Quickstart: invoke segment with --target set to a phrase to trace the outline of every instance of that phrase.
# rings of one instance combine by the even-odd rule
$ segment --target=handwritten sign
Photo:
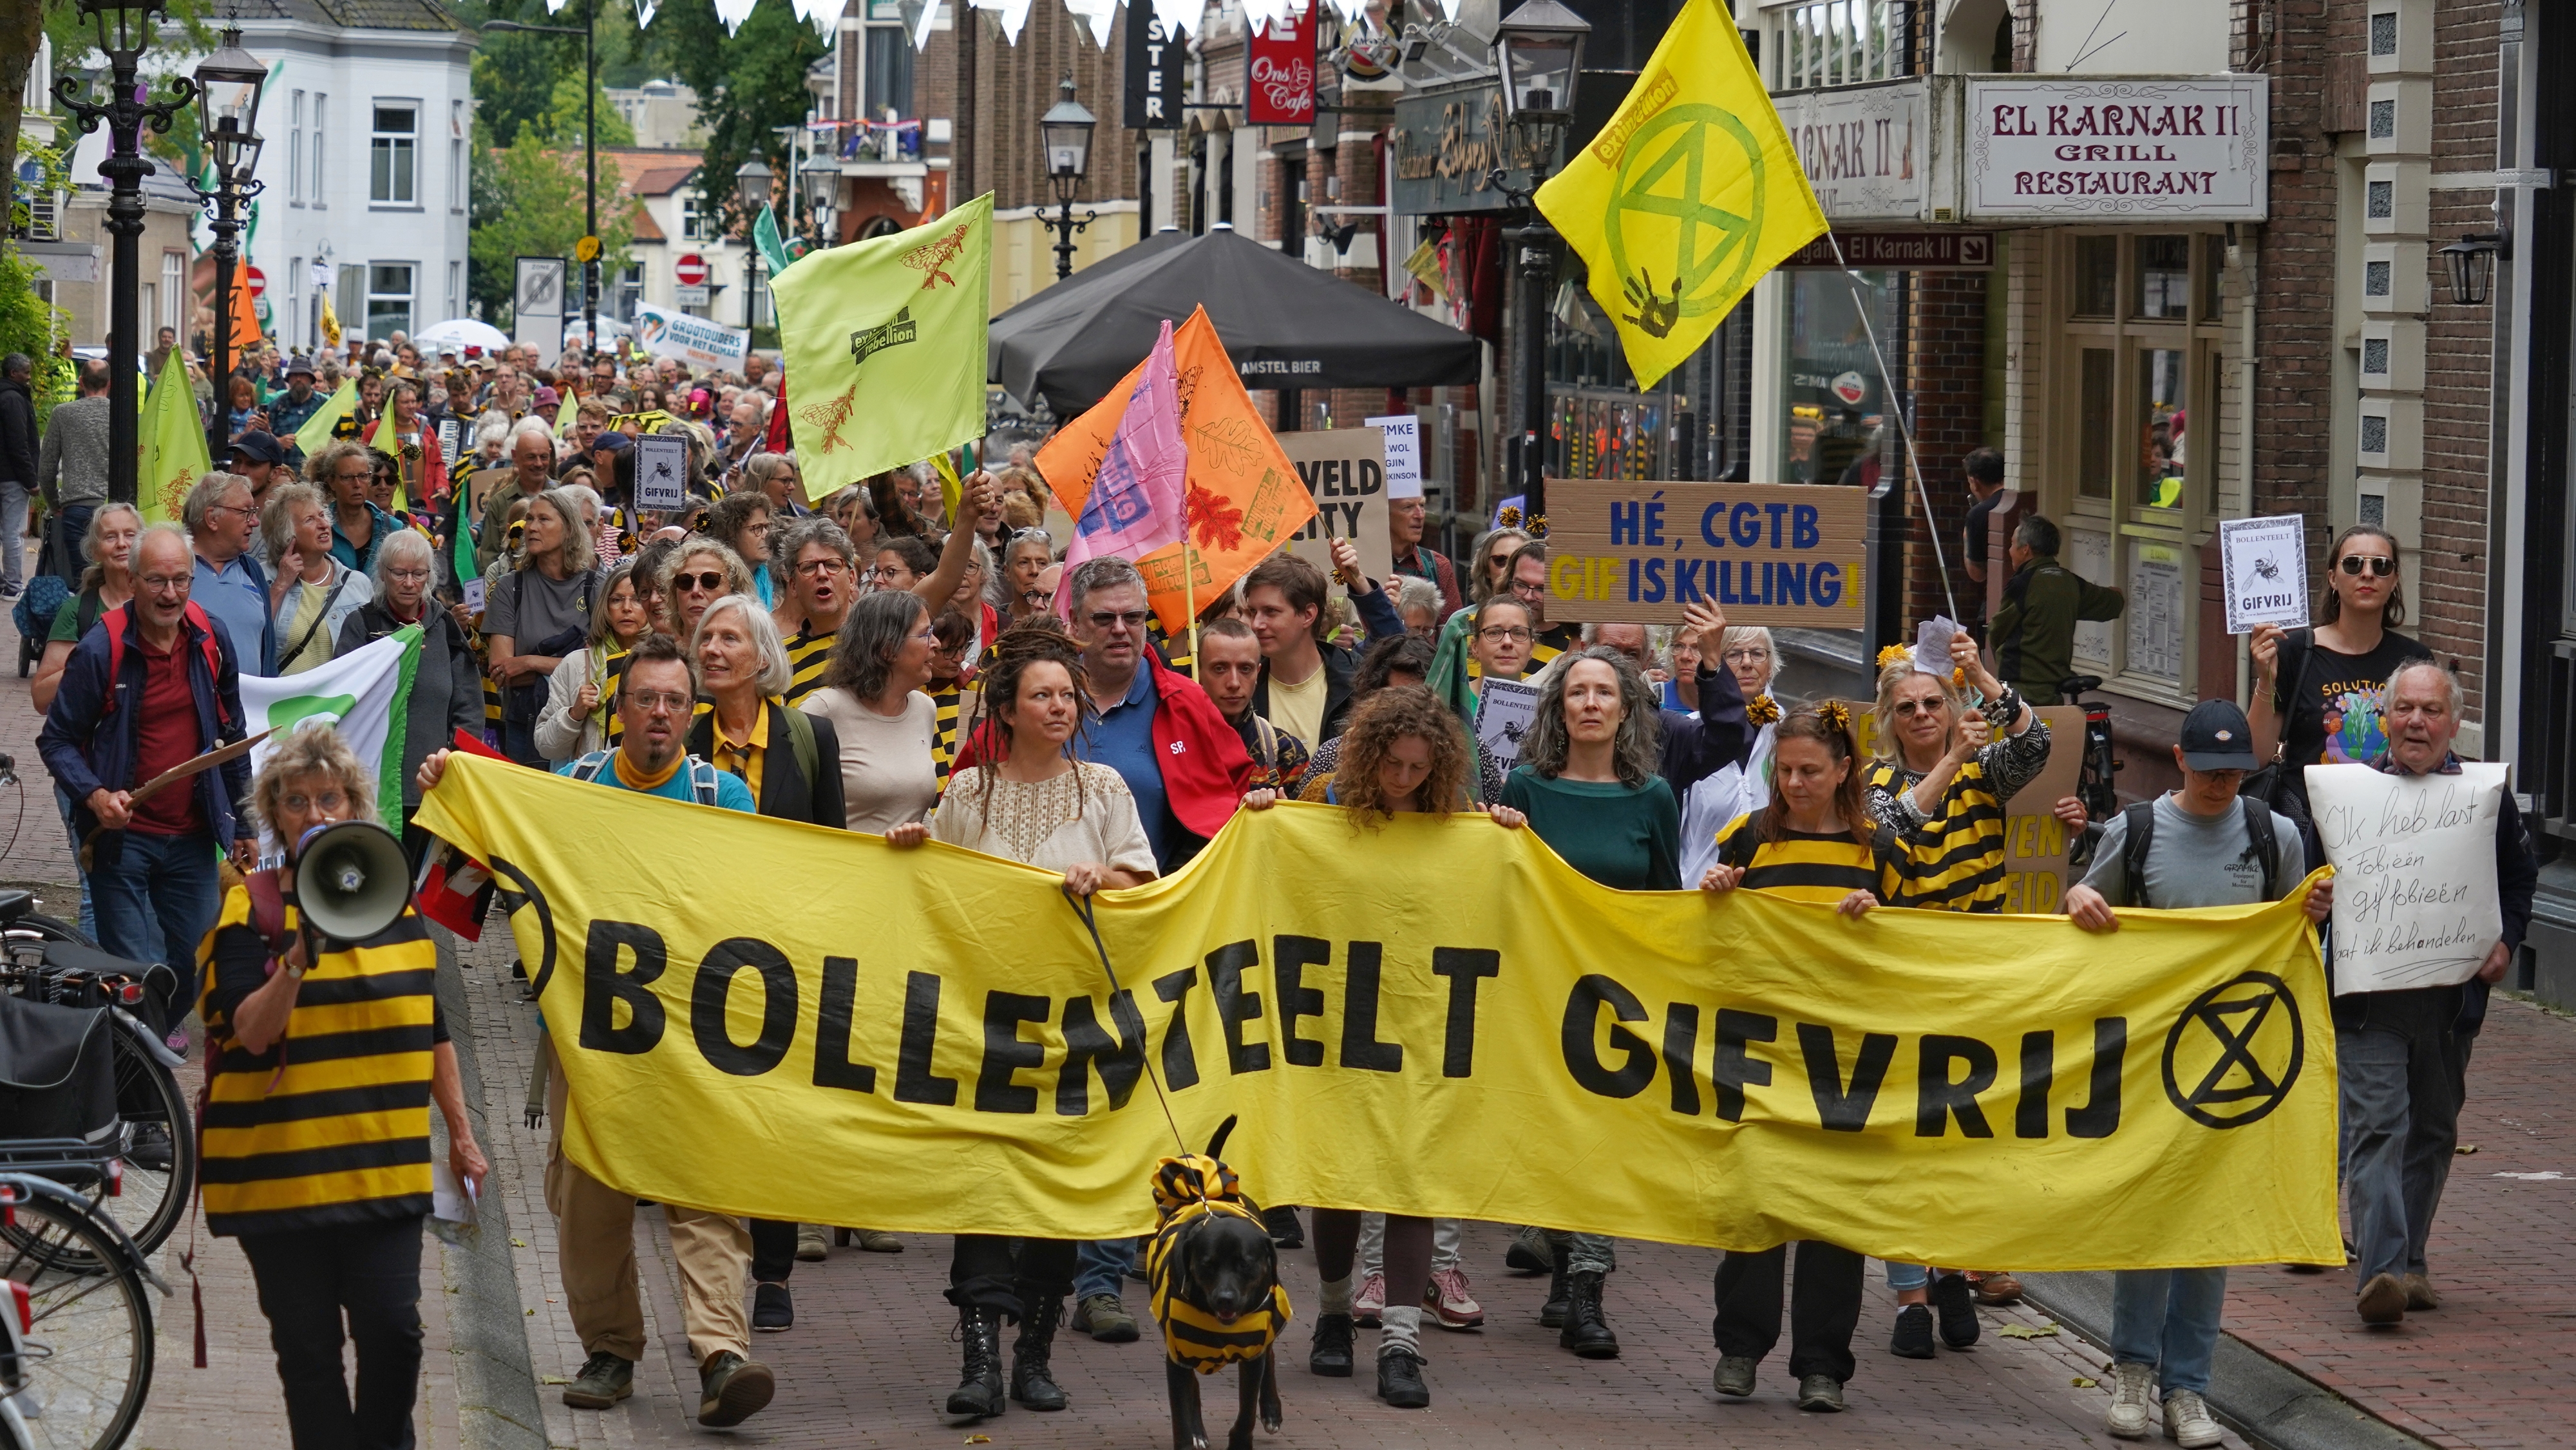
[[[2309,624],[2309,613],[2303,516],[2271,515],[2221,521],[2218,526],[2226,588],[2227,633],[2249,634],[2259,625],[2270,624],[2293,629]]]
[[[1329,547],[1332,538],[1349,538],[1358,548],[1362,573],[1370,579],[1385,580],[1392,570],[1384,434],[1377,427],[1277,434],[1280,447],[1295,466],[1316,507],[1316,515],[1288,541],[1288,551],[1309,560],[1329,576],[1334,572]]]
[[[686,442],[682,435],[675,432],[647,434],[636,439],[635,449],[637,456],[634,480],[637,507],[642,510],[666,512],[679,510],[685,502]]]
[[[2305,776],[2318,833],[2337,876],[2332,919],[2333,975],[2336,994],[2454,985],[2472,978],[2502,934],[2493,842],[2509,768],[2499,763],[2464,763],[2460,775],[2391,776],[2361,763],[2306,766]]]
[[[1419,417],[1412,412],[1367,418],[1364,423],[1383,432],[1388,497],[1392,499],[1415,498],[1423,496],[1419,454]]]
[[[2018,914],[2053,914],[2061,911],[2064,893],[2070,883],[2069,856],[2073,833],[2053,813],[2057,801],[2075,792],[2081,770],[2085,738],[2084,710],[2079,706],[2034,706],[2033,711],[2050,733],[2050,753],[2041,771],[2004,803],[2005,895],[2002,911]],[[1867,702],[1852,702],[1853,724],[1863,757],[1874,757],[1879,745],[1875,712]]]
[[[1711,600],[1723,606],[1731,624],[1833,628],[1859,628],[1865,578],[1866,490],[1812,485],[1762,485],[1550,479],[1546,485],[1551,544],[1546,611],[1550,622],[1679,622],[1684,604]]]
[[[1540,690],[1531,685],[1517,681],[1485,680],[1480,683],[1477,727],[1478,737],[1505,771],[1517,764],[1524,736],[1535,715]]]

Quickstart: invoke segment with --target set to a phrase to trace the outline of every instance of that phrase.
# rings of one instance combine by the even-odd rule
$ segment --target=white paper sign
[[[2309,623],[2303,515],[2272,515],[2221,521],[2218,525],[2226,589],[2227,631],[2230,635],[2250,634],[2257,626],[2268,624],[2297,629]]]
[[[2315,823],[2336,877],[2332,921],[2334,987],[2337,994],[2454,985],[2473,977],[2502,934],[2494,840],[2508,768],[2501,763],[2468,763],[2458,775],[2395,776],[2361,764],[2311,765],[2304,770]]]
[[[1408,413],[1364,419],[1367,425],[1381,429],[1384,435],[1384,458],[1387,498],[1394,499],[1422,497],[1424,492],[1420,466],[1418,414]]]
[[[467,578],[462,583],[462,600],[468,612],[479,615],[484,612],[486,600],[486,582],[481,576]]]
[[[638,509],[668,513],[684,506],[687,462],[686,438],[678,432],[640,434],[635,440],[636,461],[633,485]]]
[[[1486,679],[1480,682],[1480,704],[1477,727],[1478,737],[1506,772],[1518,762],[1522,739],[1535,715],[1540,692],[1535,686],[1517,681]]]
[[[1959,624],[1944,615],[1919,622],[1916,642],[1913,652],[1913,664],[1917,672],[1947,679],[1957,669],[1950,652],[1951,643],[1962,630]]]

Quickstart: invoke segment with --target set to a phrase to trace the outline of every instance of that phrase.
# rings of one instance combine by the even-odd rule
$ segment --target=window
[[[365,336],[371,340],[382,340],[396,330],[413,331],[414,267],[408,263],[380,263],[371,263],[366,270],[366,299]]]
[[[305,262],[301,256],[291,258],[284,279],[286,294],[284,308],[278,315],[278,325],[271,340],[289,351],[296,345],[288,341],[290,329],[302,322],[304,314],[303,305]]]
[[[2078,489],[2084,497],[2108,500],[2112,493],[2112,462],[2116,447],[2112,420],[2115,354],[2108,348],[2085,348],[2081,355],[2081,390],[2078,435]]]
[[[2135,239],[2137,253],[2136,288],[2133,316],[2152,319],[2182,319],[2188,314],[2191,240],[2188,236],[2146,236]]]
[[[2077,238],[2074,312],[2076,316],[2106,318],[2115,315],[2118,292],[2118,238],[2113,236],[2086,236]]]
[[[893,25],[869,25],[865,31],[865,61],[860,115],[875,120],[913,115],[914,48],[901,23]]]
[[[464,116],[464,102],[456,101],[451,104],[450,174],[449,204],[452,211],[463,212],[468,205],[470,173],[466,140],[468,129]]]
[[[1777,479],[1795,483],[1864,483],[1870,463],[1880,458],[1887,404],[1880,366],[1869,339],[1894,335],[1898,292],[1896,274],[1872,270],[1856,274],[1800,269],[1784,273],[1782,357],[1785,363]],[[1595,375],[1601,383],[1615,386],[1624,379],[1624,369],[1607,369]]]
[[[407,205],[415,203],[417,112],[412,106],[379,104],[373,107],[373,131],[371,139],[371,202],[384,204]]]
[[[304,92],[296,89],[291,96],[287,188],[290,205],[301,205],[303,201]]]
[[[1769,11],[1774,89],[1805,89],[1887,80],[1909,73],[1903,53],[1904,28],[1893,0],[1809,0]]]
[[[462,315],[461,298],[461,261],[452,260],[447,263],[447,281],[443,317],[454,317]]]
[[[154,325],[180,330],[187,321],[182,312],[188,290],[186,284],[187,258],[184,252],[165,250],[161,260],[160,311]],[[237,260],[236,268],[245,264]]]
[[[702,197],[694,191],[684,191],[680,197],[680,237],[686,241],[703,241]]]
[[[317,208],[327,207],[327,186],[325,166],[325,149],[327,93],[316,92],[311,141],[310,204]]]

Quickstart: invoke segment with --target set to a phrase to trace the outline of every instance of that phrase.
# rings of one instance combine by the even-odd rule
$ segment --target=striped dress
[[[430,1089],[434,1044],[447,1038],[433,992],[436,950],[421,918],[409,910],[388,930],[362,943],[325,953],[304,979],[284,1036],[265,1053],[251,1054],[234,1039],[228,1014],[265,981],[270,949],[251,924],[250,893],[237,885],[226,894],[216,925],[198,949],[210,1079],[202,1122],[201,1184],[209,1231],[219,1236],[274,1233],[419,1216],[431,1210]]]
[[[1854,890],[1868,890],[1883,904],[1897,904],[1908,889],[1913,864],[1893,831],[1873,822],[1873,844],[1864,847],[1847,831],[1816,833],[1784,830],[1779,841],[1764,841],[1761,828],[1763,811],[1755,811],[1739,817],[1719,834],[1717,862],[1746,872],[1739,886],[1803,902],[1836,907]]]
[[[1920,811],[1911,795],[1925,774],[1905,768],[1901,761],[1874,763],[1865,778],[1871,815],[1905,838],[1908,850],[1921,864],[1908,899],[1889,903],[1922,908],[1987,913],[2002,912],[2005,898],[2005,802],[2037,776],[2048,760],[2050,737],[2047,725],[2036,717],[2022,735],[1997,738],[1962,766],[1932,812]]]

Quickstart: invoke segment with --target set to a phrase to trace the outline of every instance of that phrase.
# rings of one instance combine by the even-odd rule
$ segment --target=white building
[[[475,37],[434,0],[259,0],[233,8],[247,49],[270,68],[258,121],[265,144],[258,163],[258,225],[247,234],[247,254],[265,276],[272,334],[291,351],[319,343],[322,289],[328,288],[342,328],[374,338],[463,315],[466,305],[471,119],[470,59]]]
[[[603,95],[632,129],[634,147],[650,150],[704,148],[705,134],[695,89],[668,79],[651,79],[634,88],[605,88]]]

